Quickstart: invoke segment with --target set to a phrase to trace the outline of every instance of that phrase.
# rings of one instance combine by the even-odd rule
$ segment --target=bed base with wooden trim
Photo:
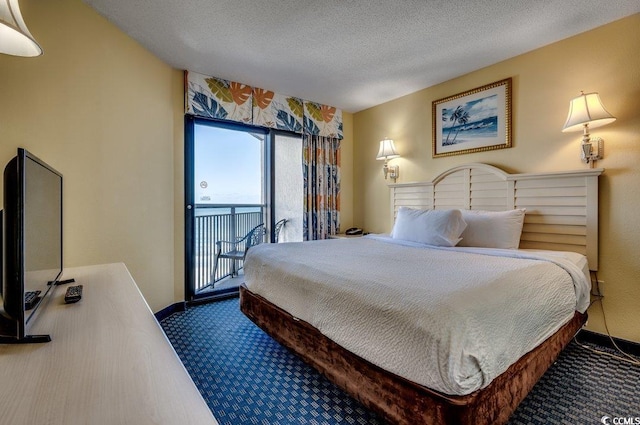
[[[509,417],[586,321],[587,315],[576,312],[573,319],[543,343],[521,358],[484,388],[466,396],[451,396],[440,393],[392,374],[348,351],[320,333],[315,327],[294,317],[260,296],[253,293],[243,285],[240,289],[240,308],[243,313],[274,339],[292,351],[342,389],[393,424],[404,425],[426,424],[431,425],[485,425],[506,423]]]

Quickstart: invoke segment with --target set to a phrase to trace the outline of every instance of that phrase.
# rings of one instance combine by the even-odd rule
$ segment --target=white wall
[[[275,189],[276,196],[275,205],[275,222],[284,219],[288,220],[280,235],[279,242],[297,242],[303,240],[303,182],[301,159],[302,155],[302,142],[301,137],[296,137],[277,135],[275,146]]]

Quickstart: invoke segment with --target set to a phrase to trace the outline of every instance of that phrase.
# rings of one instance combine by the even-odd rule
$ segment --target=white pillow
[[[522,230],[525,213],[525,209],[516,209],[503,211],[462,210],[462,217],[468,225],[461,235],[462,239],[457,246],[513,249],[518,249]]]
[[[397,215],[391,235],[395,239],[399,239],[438,246],[455,246],[460,240],[460,236],[466,225],[459,210],[426,210],[414,209],[406,207],[400,207]]]

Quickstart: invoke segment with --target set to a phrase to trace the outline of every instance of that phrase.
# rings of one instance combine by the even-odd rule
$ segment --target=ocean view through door
[[[194,131],[194,166],[193,245],[195,273],[194,289],[196,294],[213,291],[225,291],[230,288],[222,282],[228,276],[235,276],[242,265],[242,259],[219,258],[219,254],[234,251],[243,252],[248,241],[241,239],[257,226],[265,224],[266,211],[265,192],[265,144],[266,134],[195,123]]]
[[[185,136],[185,259],[186,299],[191,300],[236,292],[243,279],[243,259],[246,252],[252,245],[269,242],[302,241],[302,194],[301,137],[238,125],[223,125],[205,120],[187,118]]]

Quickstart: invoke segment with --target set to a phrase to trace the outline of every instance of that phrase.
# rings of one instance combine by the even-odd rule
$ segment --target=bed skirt
[[[292,351],[342,389],[366,406],[379,414],[392,424],[405,425],[430,424],[485,425],[506,423],[509,417],[545,372],[556,360],[560,353],[586,321],[587,315],[576,312],[572,320],[540,345],[522,357],[502,374],[497,377],[485,388],[464,396],[446,395],[392,374],[348,351],[323,335],[308,323],[300,320],[241,285],[240,290],[240,308],[245,315],[274,339]]]

